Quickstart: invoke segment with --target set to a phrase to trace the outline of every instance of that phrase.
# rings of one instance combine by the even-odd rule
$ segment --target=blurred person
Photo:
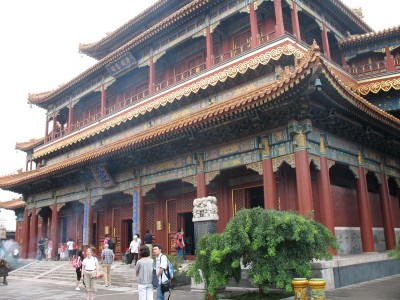
[[[114,254],[112,250],[110,249],[108,244],[104,244],[104,249],[103,249],[101,254],[102,260],[102,264],[104,279],[105,285],[107,288],[110,284],[111,286],[111,266],[113,262],[114,258]]]
[[[139,300],[153,300],[153,290],[152,279],[154,264],[153,258],[150,258],[150,249],[145,245],[140,247],[140,253],[141,259],[137,261],[136,270],[136,274],[138,282],[138,290]]]
[[[92,300],[97,289],[95,281],[95,278],[99,277],[99,266],[97,258],[93,257],[92,249],[88,248],[86,252],[86,258],[83,260],[82,265],[82,272],[84,277],[84,281],[86,290],[86,300]]]

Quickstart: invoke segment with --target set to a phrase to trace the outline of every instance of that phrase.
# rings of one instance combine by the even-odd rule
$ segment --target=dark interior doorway
[[[253,187],[248,189],[249,201],[249,208],[254,208],[259,207],[264,208],[264,197],[263,186],[259,186],[257,187]]]
[[[97,225],[98,224],[94,223],[92,225],[92,233],[91,242],[90,244],[94,246],[96,246],[97,234]]]
[[[195,254],[194,233],[194,224],[192,220],[193,218],[193,213],[191,212],[186,212],[188,213],[183,213],[182,212],[181,217],[183,221],[182,227],[184,228],[185,232],[185,251],[187,255],[193,255]]]
[[[129,248],[130,243],[133,239],[133,231],[132,224],[133,226],[133,222],[130,218],[130,220],[124,220],[124,228],[126,229],[125,234],[125,241],[123,241],[124,245],[124,250],[127,248]],[[122,252],[122,249],[121,250]]]
[[[67,217],[63,217],[61,223],[62,228],[61,229],[61,241],[62,243],[66,243],[67,241],[67,226],[68,222],[67,221]]]

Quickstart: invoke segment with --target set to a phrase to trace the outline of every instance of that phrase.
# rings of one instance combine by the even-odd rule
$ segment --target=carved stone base
[[[200,238],[206,234],[210,234],[217,233],[217,220],[210,220],[206,221],[198,221],[194,222],[194,241],[196,245],[197,243]]]

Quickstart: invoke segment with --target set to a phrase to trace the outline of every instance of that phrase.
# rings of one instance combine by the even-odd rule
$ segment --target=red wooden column
[[[90,189],[88,190],[89,196],[88,194],[88,199],[84,200],[84,212],[83,221],[84,223],[82,235],[82,239],[83,251],[86,252],[86,250],[90,247],[92,234],[93,209],[92,204],[92,200],[90,197]]]
[[[44,142],[45,144],[48,140],[48,128],[49,130],[48,125],[49,121],[47,116],[46,114],[46,118],[45,131]]]
[[[293,33],[298,40],[301,40],[301,34],[299,22],[298,15],[298,9],[296,1],[292,1],[291,19],[292,21]]]
[[[387,69],[388,72],[391,72],[396,70],[395,65],[394,59],[393,58],[390,52],[390,51],[389,47],[385,47],[385,51],[386,57],[385,57]]]
[[[257,15],[255,11],[254,2],[253,2],[249,4],[250,23],[251,31],[251,47],[254,48],[258,46],[259,45],[258,32],[258,26]]]
[[[326,57],[330,60],[331,58],[330,54],[330,50],[328,36],[326,25],[325,23],[322,23],[322,28],[321,35],[323,47],[323,50]]]
[[[274,0],[275,21],[276,38],[281,36],[284,35],[284,25],[283,18],[282,5],[281,0]]]
[[[207,54],[206,61],[206,68],[209,68],[213,66],[213,43],[212,34],[210,26],[207,26],[206,29],[206,56]]]
[[[307,148],[307,138],[306,134],[311,133],[311,123],[309,120],[305,120],[301,123],[292,120],[289,124],[289,131],[293,136],[294,151],[296,171],[296,179],[297,193],[299,212],[300,214],[305,215],[313,210],[313,202],[312,195],[311,178],[310,171]]]
[[[155,74],[155,68],[153,58],[154,57],[150,57],[149,62],[149,95],[153,94],[154,92]]]
[[[30,229],[29,238],[30,242],[29,247],[28,257],[32,258],[36,258],[38,247],[37,248],[38,242],[37,232],[38,218],[36,212],[36,208],[33,208],[31,211],[31,216]]]
[[[55,138],[55,134],[57,127],[57,115],[55,111],[53,114],[53,125],[52,136],[52,140],[56,139]]]
[[[51,224],[50,235],[50,239],[52,240],[53,244],[53,254],[57,254],[58,244],[58,208],[56,203],[54,204],[53,204],[51,208],[52,210]]]
[[[20,243],[21,243],[21,258],[28,258],[29,245],[28,243],[29,231],[30,225],[29,212],[27,208],[25,208],[24,213],[24,218],[22,230],[22,239]]]
[[[393,250],[396,246],[396,241],[394,228],[393,223],[392,214],[392,210],[390,201],[390,197],[387,178],[386,174],[382,172],[379,187],[379,193],[381,206],[383,223],[384,227],[385,242],[387,250]]]
[[[277,209],[277,204],[276,181],[275,174],[273,170],[272,157],[271,158],[270,148],[269,144],[268,137],[264,137],[260,139],[262,148],[261,152],[262,156],[263,183],[264,197],[264,209]]]
[[[334,218],[331,188],[329,170],[326,148],[326,143],[325,136],[322,135],[320,138],[320,170],[317,174],[318,188],[320,207],[321,223],[325,226],[330,230],[333,235],[335,235]]]
[[[373,233],[372,228],[370,205],[368,194],[367,185],[363,164],[362,153],[360,151],[359,156],[358,176],[356,184],[356,191],[357,195],[358,209],[360,221],[360,226],[363,252],[375,252]]]
[[[101,113],[100,111],[101,117],[105,116],[106,108],[106,89],[104,85],[105,84],[102,84],[101,89]]]
[[[196,158],[197,158],[198,163],[197,168],[197,198],[207,197],[208,195],[208,193],[206,183],[205,175],[204,160],[202,152],[201,154],[197,154]]]
[[[68,126],[67,128],[69,134],[72,130],[73,116],[73,107],[72,103],[70,103],[69,108],[68,122]]]

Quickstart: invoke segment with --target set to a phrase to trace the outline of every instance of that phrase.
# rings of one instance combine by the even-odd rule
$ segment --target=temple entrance
[[[264,201],[263,186],[254,186],[256,187],[243,188],[239,189],[235,189],[232,191],[233,203],[233,208],[234,216],[239,209],[247,208],[252,208],[259,207],[264,208]]]
[[[61,220],[61,241],[62,243],[66,243],[67,241],[67,231],[68,219],[67,217],[63,217]]]
[[[248,207],[246,208],[252,208],[259,207],[264,208],[264,201],[263,186],[257,186],[259,187],[254,187],[247,189],[248,191]]]
[[[177,227],[181,227],[184,229],[185,243],[185,251],[187,255],[194,255],[195,251],[194,238],[194,225],[192,220],[193,218],[193,213],[191,212],[188,212],[184,213],[180,213],[177,219],[181,221],[181,225]]]
[[[133,232],[132,225],[133,223],[132,219],[128,219],[130,220],[123,220],[122,223],[123,223],[122,230],[121,249],[121,255],[123,255],[129,247],[130,243],[133,239]]]

